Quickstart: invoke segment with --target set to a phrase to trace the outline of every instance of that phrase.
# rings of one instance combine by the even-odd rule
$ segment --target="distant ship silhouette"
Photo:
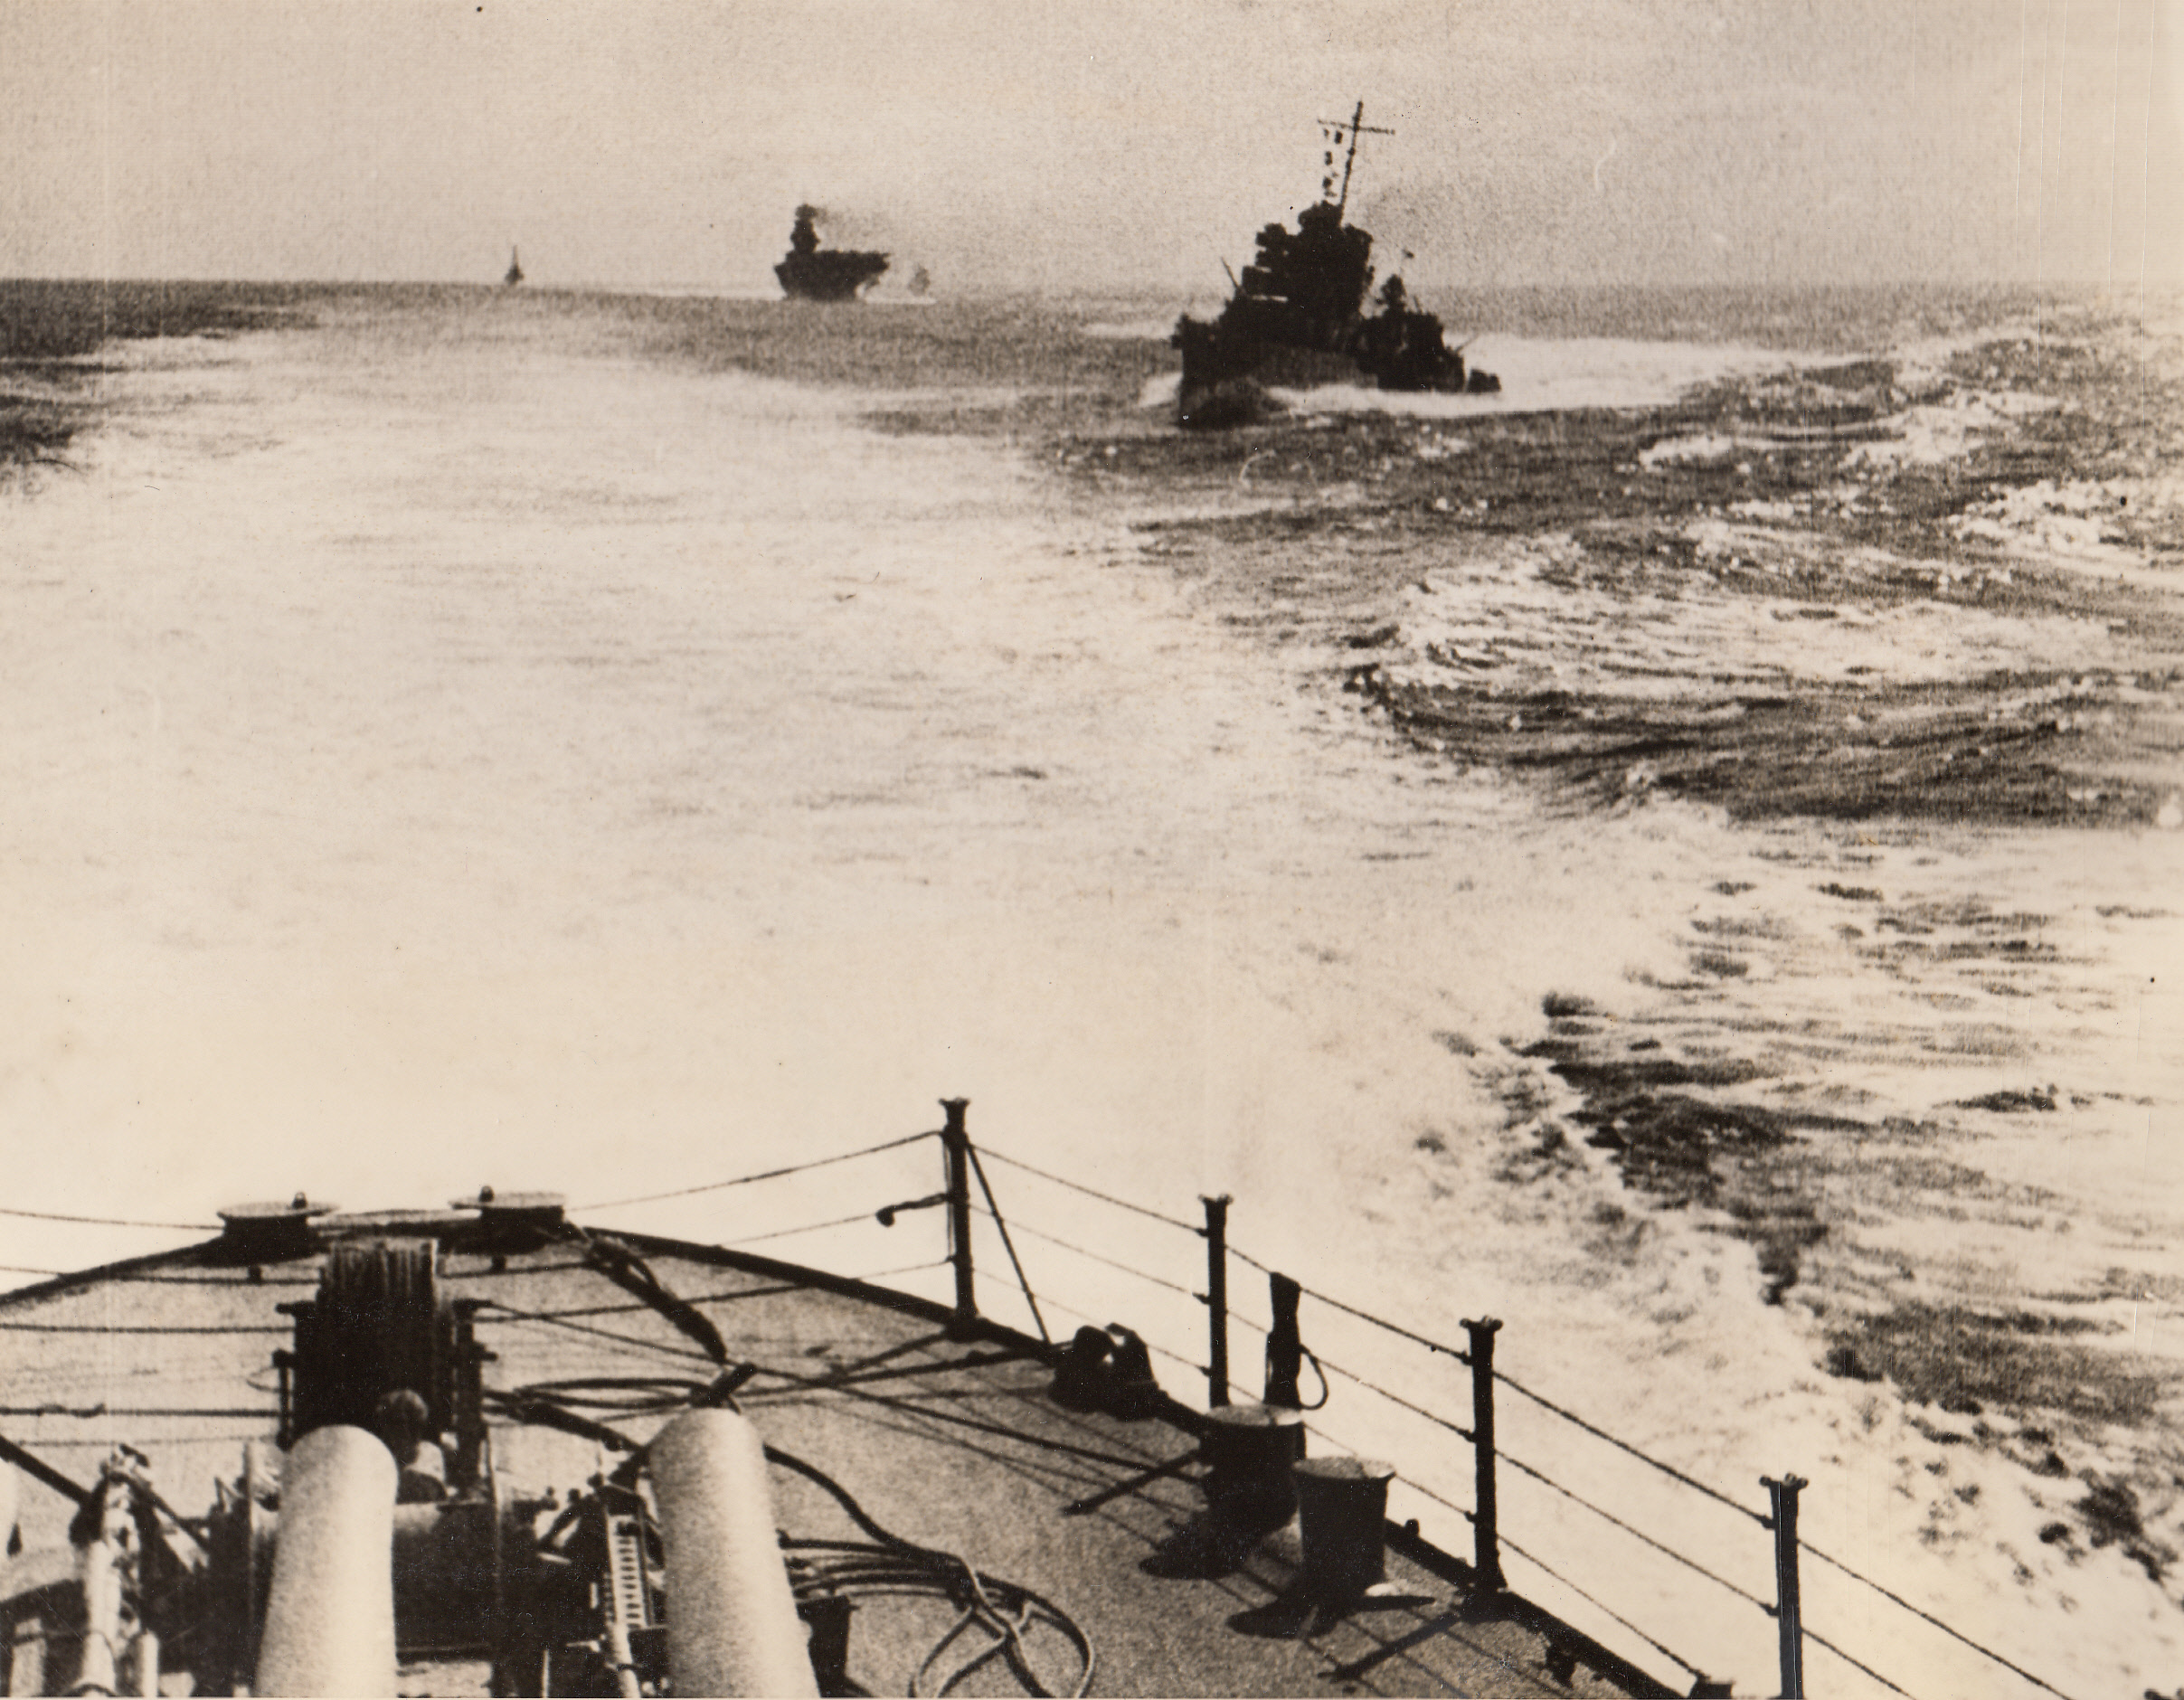
[[[514,287],[522,284],[525,279],[525,274],[520,265],[516,250],[512,246],[510,263],[504,278],[504,286]]]
[[[820,249],[815,222],[823,215],[820,209],[807,203],[797,207],[789,252],[775,269],[777,277],[789,298],[821,301],[844,301],[858,298],[888,268],[890,256],[884,252]]]
[[[1361,99],[1348,119],[1321,120],[1326,144],[1320,199],[1300,212],[1294,232],[1275,222],[1258,232],[1256,261],[1246,267],[1218,318],[1207,323],[1184,315],[1169,341],[1182,354],[1177,417],[1185,427],[1211,428],[1246,422],[1264,408],[1263,385],[1356,381],[1368,375],[1382,390],[1489,393],[1501,388],[1496,376],[1467,369],[1460,347],[1448,347],[1440,318],[1413,307],[1401,278],[1390,275],[1365,310],[1374,275],[1371,234],[1345,222],[1359,136],[1393,133],[1364,125]],[[1336,150],[1347,142],[1338,181]]]

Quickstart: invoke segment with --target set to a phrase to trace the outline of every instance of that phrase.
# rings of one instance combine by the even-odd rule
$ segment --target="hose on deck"
[[[816,1465],[768,1443],[763,1449],[767,1462],[806,1478],[832,1497],[869,1543],[785,1537],[783,1544],[790,1553],[835,1555],[831,1561],[804,1560],[791,1567],[791,1581],[800,1599],[824,1593],[915,1594],[948,1599],[960,1613],[913,1671],[907,1689],[912,1695],[943,1695],[995,1658],[1003,1658],[1027,1694],[1049,1700],[1057,1694],[1043,1681],[1026,1641],[1032,1629],[1045,1624],[1067,1640],[1081,1664],[1075,1682],[1063,1692],[1074,1700],[1090,1693],[1097,1654],[1091,1636],[1061,1608],[1035,1591],[979,1571],[961,1555],[914,1543],[881,1525],[844,1485]],[[674,1377],[600,1377],[535,1384],[505,1393],[487,1393],[487,1401],[507,1418],[587,1438],[627,1456],[613,1478],[627,1486],[644,1465],[647,1444],[583,1412],[581,1407],[635,1415],[659,1415],[733,1401],[720,1384]],[[930,1686],[926,1686],[950,1648],[973,1627],[984,1630],[990,1643]]]

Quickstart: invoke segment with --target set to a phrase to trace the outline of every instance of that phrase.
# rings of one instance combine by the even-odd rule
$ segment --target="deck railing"
[[[1204,1384],[1208,1406],[1226,1404],[1241,1391],[1232,1365],[1231,1327],[1243,1326],[1265,1340],[1265,1374],[1256,1393],[1266,1404],[1357,1414],[1332,1404],[1337,1383],[1377,1403],[1382,1414],[1339,1431],[1331,1414],[1305,1423],[1321,1442],[1346,1452],[1389,1437],[1391,1412],[1470,1448],[1469,1502],[1451,1497],[1428,1470],[1401,1477],[1394,1486],[1423,1505],[1399,1529],[1417,1538],[1424,1521],[1453,1516],[1470,1526],[1471,1556],[1463,1582],[1474,1602],[1508,1595],[1504,1557],[1512,1557],[1686,1674],[1692,1695],[1730,1694],[1704,1649],[1678,1650],[1641,1624],[1650,1604],[1610,1601],[1632,1569],[1600,1575],[1603,1549],[1593,1539],[1573,1540],[1544,1505],[1582,1515],[1642,1554],[1650,1573],[1675,1573],[1774,1620],[1781,1695],[1802,1696],[1807,1643],[1839,1663],[1822,1688],[1839,1694],[1850,1672],[1896,1695],[1915,1692],[1841,1645],[1848,1631],[1806,1625],[1805,1559],[1863,1593],[1867,1610],[1886,1609],[1945,1641],[1980,1674],[1929,1694],[1990,1693],[2001,1672],[2036,1691],[2070,1700],[2065,1691],[1799,1536],[1800,1476],[1761,1478],[1765,1510],[1652,1455],[1509,1374],[1496,1359],[1502,1322],[1491,1317],[1460,1318],[1461,1346],[1295,1280],[1232,1242],[1232,1197],[1202,1197],[1203,1223],[1193,1223],[969,1139],[967,1100],[943,1100],[944,1125],[842,1153],[701,1185],[575,1206],[580,1216],[717,1194],[872,1157],[932,1139],[942,1147],[941,1191],[718,1242],[723,1250],[745,1249],[875,1221],[884,1228],[928,1207],[944,1213],[947,1254],[876,1270],[840,1272],[873,1283],[949,1268],[956,1324],[981,1326],[980,1289],[1004,1306],[1022,1304],[1039,1338],[1049,1343],[1048,1310],[1100,1328],[1126,1315],[1150,1351]],[[1197,1242],[1188,1263],[1162,1275],[1105,1249],[1130,1242],[1074,1225],[1067,1236],[1032,1220],[1006,1218],[983,1159],[1066,1195],[1075,1213],[1088,1202]],[[1689,1506],[1703,1507],[1723,1527],[1754,1526],[1767,1535],[1772,1576],[1725,1541],[1702,1562],[1640,1525],[1688,1524]],[[1647,1506],[1612,1510],[1540,1463],[1587,1451],[1619,1470],[1612,1486]],[[1346,1327],[1362,1354],[1369,1333],[1402,1354],[1371,1376],[1315,1350],[1307,1341]],[[1016,1251],[1016,1235],[1078,1260],[1076,1276],[1038,1290]],[[1232,1303],[1231,1264],[1240,1263],[1266,1280],[1265,1321]],[[1503,1440],[1497,1405],[1506,1392],[1531,1413],[1527,1458]],[[197,1225],[72,1216],[0,1206],[0,1215],[172,1232]],[[1429,1391],[1437,1357],[1465,1368],[1469,1386],[1441,1407]],[[1203,1307],[1205,1364],[1165,1343],[1196,1332],[1172,1326]],[[1010,1270],[1006,1280],[977,1261],[978,1222],[988,1222]],[[1502,1502],[1507,1479],[1549,1497],[1513,1524]],[[1137,1299],[1117,1301],[1092,1270],[1130,1278]],[[1403,1453],[1410,1466],[1439,1454],[1422,1445]],[[1924,1658],[1915,1681],[1940,1681],[1933,1661]],[[1300,1389],[1308,1364],[1318,1385],[1309,1404]],[[1159,1306],[1160,1329],[1150,1327],[1139,1304]],[[0,1331],[55,1326],[0,1320]],[[20,1462],[15,1446],[0,1437],[0,1455]],[[1852,1610],[1839,1591],[1834,1603],[1847,1618]],[[41,1414],[0,1407],[0,1417]],[[1433,1540],[1444,1553],[1464,1543]]]
[[[1467,1586],[1474,1601],[1508,1591],[1505,1560],[1527,1566],[1682,1672],[1693,1695],[1730,1694],[1720,1660],[1703,1648],[1678,1649],[1644,1626],[1645,1605],[1612,1600],[1631,1568],[1599,1575],[1601,1545],[1547,1516],[1536,1528],[1511,1523],[1503,1491],[1511,1478],[1638,1550],[1651,1571],[1684,1575],[1690,1584],[1773,1620],[1779,1695],[1802,1696],[1808,1647],[1830,1664],[1823,1691],[1854,1689],[1853,1673],[1881,1693],[1915,1695],[1914,1682],[1946,1682],[1929,1693],[1994,1692],[2000,1676],[2067,1700],[2066,1692],[1799,1535],[1800,1475],[1761,1478],[1751,1503],[1655,1456],[1517,1377],[1496,1360],[1504,1324],[1490,1316],[1458,1319],[1462,1344],[1409,1327],[1292,1279],[1234,1242],[1236,1199],[1202,1196],[1197,1223],[969,1139],[965,1100],[943,1100],[943,1193],[893,1209],[945,1204],[957,1318],[978,1318],[982,1291],[989,1307],[1022,1306],[1044,1340],[1050,1312],[1094,1327],[1128,1320],[1154,1354],[1203,1384],[1209,1407],[1243,1395],[1314,1413],[1305,1426],[1323,1444],[1349,1452],[1357,1435],[1330,1410],[1337,1385],[1464,1443],[1470,1454],[1467,1499],[1423,1470],[1395,1484],[1424,1506],[1400,1526],[1416,1535],[1424,1518],[1458,1517],[1470,1530]],[[1644,1511],[1612,1509],[1544,1465],[1568,1445],[1583,1445],[1725,1522],[1767,1537],[1747,1558],[1733,1549],[1697,1558],[1643,1526]],[[1900,1682],[1846,1644],[1851,1633],[1824,1617],[1807,1623],[1811,1564],[1866,1596],[1867,1609],[1892,1612],[1949,1642],[1980,1675],[1945,1679],[1929,1657]],[[1095,1205],[1197,1242],[1191,1267],[1157,1272],[1109,1249],[1130,1235],[1105,1236],[1072,1218],[1072,1234],[1053,1232],[1036,1212],[1005,1215],[984,1167],[987,1161],[1070,1196],[1073,1214]],[[1309,1344],[1332,1319],[1389,1341],[1416,1373],[1442,1357],[1466,1369],[1468,1386],[1441,1407],[1405,1375],[1347,1366]],[[1142,1311],[1096,1313],[1076,1289],[1093,1270],[1125,1277],[1171,1327],[1156,1330]],[[1239,1325],[1266,1342],[1266,1375],[1255,1389],[1237,1383],[1230,1334]],[[1073,1258],[1081,1274],[1034,1284],[1016,1247],[1017,1239]],[[1524,1403],[1533,1456],[1510,1449],[1497,1424],[1505,1394]],[[1188,1336],[1172,1327],[1184,1304],[1203,1309],[1205,1362],[1165,1343]],[[1230,1277],[1238,1263],[1265,1280],[1264,1319],[1240,1305]],[[1007,1277],[979,1264],[975,1225],[983,1221],[1007,1258]],[[1690,1521],[1655,1494],[1638,1494],[1676,1525]],[[1308,1366],[1318,1385],[1309,1402],[1301,1392]],[[1860,1617],[1838,1592],[1839,1617]]]

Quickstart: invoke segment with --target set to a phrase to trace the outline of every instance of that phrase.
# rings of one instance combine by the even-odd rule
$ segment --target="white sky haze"
[[[1366,0],[1307,6],[1291,0],[0,0],[0,275],[490,280],[516,242],[536,282],[763,284],[799,198],[833,210],[832,240],[880,243],[952,288],[1113,286],[1215,290],[1257,227],[1314,193],[1319,164],[1314,123],[1361,99],[1395,137],[1369,138],[1357,191],[1359,216],[1420,283],[1960,279],[2139,284],[2184,274],[2177,71],[2184,13],[2175,0]]]

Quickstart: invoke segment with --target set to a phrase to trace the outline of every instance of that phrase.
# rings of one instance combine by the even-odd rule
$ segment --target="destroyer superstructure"
[[[1362,99],[1347,120],[1321,121],[1325,150],[1320,197],[1300,212],[1294,231],[1276,222],[1263,226],[1256,239],[1256,260],[1244,269],[1221,314],[1211,322],[1181,316],[1170,340],[1183,356],[1177,414],[1184,426],[1210,427],[1242,422],[1260,411],[1265,385],[1368,380],[1386,390],[1492,392],[1500,387],[1493,374],[1468,371],[1460,350],[1448,348],[1441,319],[1413,307],[1401,277],[1391,275],[1374,296],[1373,238],[1345,220],[1360,135],[1393,133],[1364,125]],[[1337,148],[1344,149],[1337,176]]]

